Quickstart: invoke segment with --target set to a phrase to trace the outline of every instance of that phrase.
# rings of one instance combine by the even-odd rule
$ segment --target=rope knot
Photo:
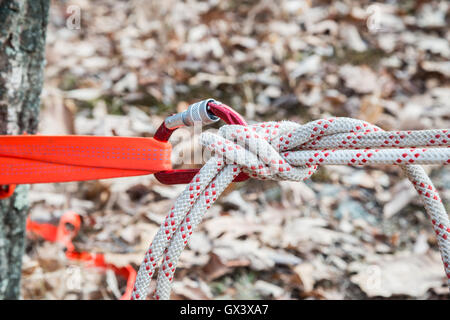
[[[234,164],[239,166],[244,172],[257,179],[284,180],[289,180],[298,181],[307,179],[317,170],[318,166],[309,164],[294,166],[287,161],[286,158],[291,150],[297,147],[299,143],[294,143],[298,138],[292,139],[302,126],[296,123],[287,121],[280,122],[266,122],[248,126],[234,125],[227,125],[220,128],[218,134],[214,134],[207,132],[203,133],[201,137],[201,142],[204,146],[227,164]]]

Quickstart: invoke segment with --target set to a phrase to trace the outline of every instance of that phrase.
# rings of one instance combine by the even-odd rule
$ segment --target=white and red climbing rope
[[[317,169],[319,165],[330,164],[341,164],[358,165],[391,164],[400,165],[418,192],[431,219],[450,286],[450,225],[448,216],[437,191],[423,169],[417,164],[450,164],[450,130],[432,130],[385,132],[379,128],[363,121],[349,118],[332,118],[312,122],[302,125],[291,122],[267,122],[249,126],[233,125],[222,126],[217,135],[206,132],[201,135],[201,143],[215,154],[204,166],[180,195],[156,235],[140,267],[131,299],[145,299],[149,292],[149,285],[157,267],[159,267],[155,299],[169,299],[174,274],[178,259],[193,231],[203,218],[206,212],[238,174],[243,171],[253,178],[261,179],[302,181],[310,177]]]

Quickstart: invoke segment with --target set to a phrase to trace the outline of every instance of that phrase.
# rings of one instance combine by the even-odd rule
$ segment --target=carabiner
[[[9,185],[0,185],[0,200],[8,198],[13,195],[13,194],[15,190],[16,186],[15,184],[11,184]]]
[[[167,142],[174,131],[178,128],[184,126],[192,126],[197,122],[201,122],[202,126],[219,121],[221,119],[228,124],[248,125],[240,114],[228,106],[212,99],[207,99],[190,105],[186,111],[167,117],[155,133],[154,139],[164,142]],[[157,180],[162,183],[168,185],[189,183],[200,169],[178,169],[176,170],[167,170],[158,172],[154,174]],[[233,181],[237,182],[245,181],[249,178],[247,174],[241,172]]]

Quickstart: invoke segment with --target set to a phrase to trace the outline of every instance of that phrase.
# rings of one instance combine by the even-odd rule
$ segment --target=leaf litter
[[[213,97],[235,108],[250,122],[287,119],[304,123],[321,117],[344,116],[364,119],[389,130],[400,130],[450,127],[450,93],[448,60],[450,53],[448,22],[449,6],[446,1],[394,1],[380,5],[379,30],[368,30],[372,1],[300,1],[282,0],[276,5],[270,1],[152,1],[73,0],[66,2],[52,1],[47,43],[45,82],[42,98],[41,133],[151,137],[165,117],[200,99]],[[368,299],[389,298],[422,299],[449,299],[449,295],[435,239],[424,209],[398,168],[389,166],[359,168],[330,166],[322,169],[305,183],[249,181],[233,185],[208,213],[180,258],[172,298],[179,299]],[[182,187],[161,185],[151,176],[59,184],[32,185],[29,195],[32,219],[55,223],[66,210],[74,210],[83,217],[83,226],[74,243],[78,249],[104,253],[108,261],[119,266],[130,264],[137,269],[146,249]],[[56,244],[29,237],[23,262],[22,294],[24,299],[118,299],[125,288],[125,280],[110,272],[102,272],[65,259],[63,249]],[[426,167],[449,210],[450,172],[445,167]],[[67,5],[80,6],[82,14],[80,30],[66,28]],[[174,150],[188,150],[193,147],[185,131],[173,137]]]

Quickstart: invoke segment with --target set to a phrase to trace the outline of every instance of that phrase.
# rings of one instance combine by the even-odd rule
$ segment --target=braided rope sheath
[[[150,281],[160,261],[155,299],[169,299],[173,277],[178,260],[194,229],[201,221],[206,212],[224,190],[242,170],[254,178],[260,179],[301,181],[309,178],[321,164],[347,164],[351,165],[392,164],[399,164],[418,192],[431,219],[450,286],[450,225],[448,216],[437,191],[423,169],[416,164],[450,164],[450,130],[432,130],[385,132],[379,128],[363,121],[349,118],[331,118],[312,122],[302,125],[290,121],[276,122],[268,122],[247,126],[231,125],[223,126],[217,135],[206,132],[201,135],[201,143],[216,154],[203,167],[177,199],[150,246],[140,267],[131,299],[145,299],[148,294]]]

